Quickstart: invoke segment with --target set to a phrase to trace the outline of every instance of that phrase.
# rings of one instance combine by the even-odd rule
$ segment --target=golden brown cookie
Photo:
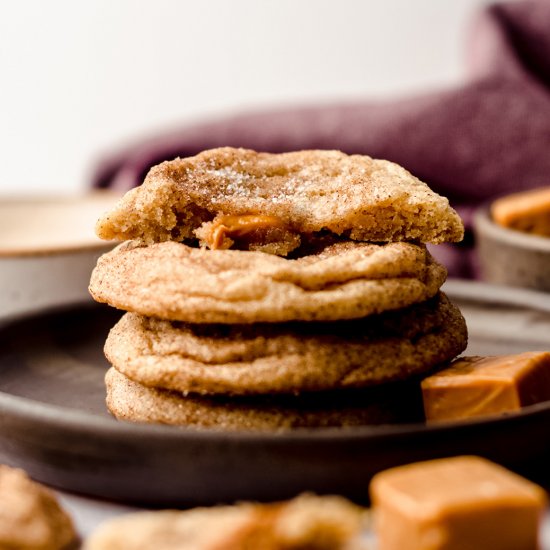
[[[221,430],[257,430],[274,431],[304,428],[337,427],[422,422],[423,418],[422,400],[418,381],[385,385],[368,389],[325,392],[310,392],[297,395],[225,396],[203,396],[195,394],[186,394],[147,387],[131,380],[112,367],[106,374],[107,405],[111,413],[119,420],[144,423],[154,423]]]
[[[186,511],[167,510],[154,512],[141,512],[118,517],[103,524],[86,542],[83,550],[198,550],[366,550],[361,535],[369,517],[366,511],[341,497],[333,496],[320,497],[309,494],[303,494],[290,501],[269,504],[241,503],[234,506],[220,506],[209,508],[198,508]]]
[[[330,390],[342,388],[362,387],[404,379],[452,359],[465,349],[467,342],[467,330],[461,312],[442,293],[434,299],[405,309],[347,322],[237,325],[196,325],[177,323],[127,313],[110,332],[105,347],[106,356],[115,368],[130,378],[147,386],[203,394],[267,394]]]
[[[461,240],[463,235],[462,222],[447,200],[430,190],[427,185],[396,164],[359,155],[349,155],[336,151],[314,150],[278,154],[260,153],[250,150],[226,147],[202,152],[194,157],[165,162],[152,168],[141,186],[127,193],[117,206],[99,220],[96,229],[99,236],[105,239],[139,240],[147,244],[169,240],[181,241],[198,238],[209,247],[252,249],[285,255],[316,233],[326,231],[355,240],[381,242],[412,240],[435,243]]]
[[[232,250],[209,250],[193,248],[180,243],[168,242],[143,247],[133,242],[124,243],[100,258],[91,278],[90,292],[97,301],[144,315],[196,323],[236,323],[281,322],[295,320],[335,320],[357,318],[387,310],[400,308],[423,301],[436,294],[446,277],[446,269],[434,261],[423,245],[396,243],[381,245],[346,241],[329,245],[297,259],[287,259],[259,252]]]
[[[8,550],[64,550],[76,546],[77,538],[71,519],[60,506],[54,494],[43,486],[31,480],[23,470],[11,468],[0,464],[0,548]]]

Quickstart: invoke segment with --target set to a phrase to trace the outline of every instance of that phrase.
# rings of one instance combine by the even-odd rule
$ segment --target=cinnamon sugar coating
[[[436,294],[446,277],[446,269],[432,259],[424,246],[407,243],[392,243],[384,245],[345,241],[329,245],[297,259],[287,259],[259,252],[232,250],[208,250],[189,247],[181,243],[167,242],[144,246],[131,242],[124,243],[100,258],[91,276],[90,291],[95,300],[144,315],[193,323],[236,323],[281,322],[296,320],[336,320],[357,318],[391,309],[398,309],[427,299]]]
[[[130,379],[112,367],[105,376],[107,392],[106,404],[109,410],[118,420],[142,423],[153,423],[213,430],[258,431],[282,431],[303,428],[342,427],[422,422],[424,418],[418,384],[398,384],[358,390],[311,392],[298,394],[239,396],[186,394],[146,386]]]
[[[403,380],[451,360],[466,348],[467,332],[465,322],[459,310],[442,293],[431,300],[405,309],[347,322],[237,325],[196,325],[177,323],[127,313],[110,332],[105,347],[106,357],[116,369],[128,377],[147,386],[194,393],[235,395],[296,393],[370,386],[396,380]]]
[[[146,244],[170,240],[183,241],[204,236],[203,224],[208,224],[217,216],[265,215],[277,218],[285,227],[285,231],[274,231],[268,238],[268,248],[264,250],[261,238],[235,244],[243,249],[262,250],[284,256],[301,242],[314,238],[316,233],[323,231],[355,240],[376,242],[413,241],[434,243],[461,241],[463,234],[462,222],[447,200],[430,190],[428,186],[396,164],[359,155],[347,155],[338,151],[316,150],[274,154],[225,147],[205,151],[194,157],[168,161],[152,168],[141,186],[128,192],[113,210],[104,215],[98,222],[96,229],[99,236],[105,239],[138,240]]]

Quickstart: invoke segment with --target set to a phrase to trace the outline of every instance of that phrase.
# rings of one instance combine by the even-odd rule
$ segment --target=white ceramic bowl
[[[91,300],[87,289],[91,271],[100,255],[113,247],[113,243],[102,241],[94,235],[95,222],[101,213],[111,208],[118,196],[107,192],[100,192],[76,198],[0,199],[0,319],[49,308],[59,307]]]

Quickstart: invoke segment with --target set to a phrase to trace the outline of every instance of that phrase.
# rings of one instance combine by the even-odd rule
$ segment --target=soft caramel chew
[[[118,205],[99,220],[96,230],[103,239],[138,240],[147,244],[169,240],[181,241],[198,237],[208,246],[212,226],[208,225],[219,216],[267,216],[278,220],[284,227],[269,232],[259,231],[254,238],[236,244],[244,248],[284,255],[315,233],[328,232],[355,240],[382,242],[410,240],[436,243],[462,240],[463,226],[457,213],[450,207],[447,199],[436,194],[424,183],[396,164],[359,155],[347,155],[338,151],[311,150],[280,154],[260,153],[251,150],[226,147],[205,151],[194,157],[168,161],[152,168],[141,186],[128,192]]]
[[[485,357],[467,357],[456,360],[447,368],[423,380],[422,388],[426,420],[449,420],[497,414],[519,410],[521,407],[544,401],[550,400],[550,352],[528,352],[516,355]]]
[[[492,204],[491,211],[494,220],[500,225],[514,229],[544,236],[550,236],[550,187],[547,187],[510,195],[497,200]]]
[[[290,252],[298,247],[301,241],[300,236],[288,228],[283,220],[274,216],[269,216],[261,215],[219,215],[211,222],[206,222],[195,231],[196,236],[200,239],[200,244],[213,250],[220,249],[237,248],[247,250],[255,250],[285,256]]]
[[[546,495],[541,488],[497,465],[481,458],[465,456],[413,464],[388,470],[376,475],[371,482],[370,491],[374,509],[376,530],[379,542],[378,550],[535,550],[538,546],[538,528],[542,513],[547,501]]]
[[[360,536],[367,517],[365,511],[341,497],[331,496],[319,497],[305,493],[290,501],[271,504],[241,503],[234,506],[222,506],[181,511],[171,510],[135,513],[113,519],[105,523],[87,540],[84,550],[307,550],[367,550]]]

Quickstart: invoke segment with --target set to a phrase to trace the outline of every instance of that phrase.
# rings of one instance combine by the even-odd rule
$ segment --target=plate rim
[[[550,401],[524,407],[521,411],[495,416],[458,421],[434,423],[419,423],[388,425],[312,428],[297,428],[292,430],[268,431],[238,430],[220,430],[191,427],[125,422],[72,408],[40,402],[30,398],[13,395],[0,390],[0,417],[30,421],[37,425],[43,424],[63,430],[91,431],[96,435],[114,435],[130,440],[144,437],[168,440],[227,440],[243,442],[305,442],[333,440],[382,439],[388,437],[410,436],[422,433],[438,433],[482,425],[496,425],[538,416],[550,411]],[[481,282],[456,279],[447,281],[442,289],[451,296],[463,300],[531,308],[550,313],[550,294],[531,290],[508,287]],[[0,331],[6,330],[14,323],[56,311],[56,308],[46,308],[31,314],[6,318],[1,322]]]

